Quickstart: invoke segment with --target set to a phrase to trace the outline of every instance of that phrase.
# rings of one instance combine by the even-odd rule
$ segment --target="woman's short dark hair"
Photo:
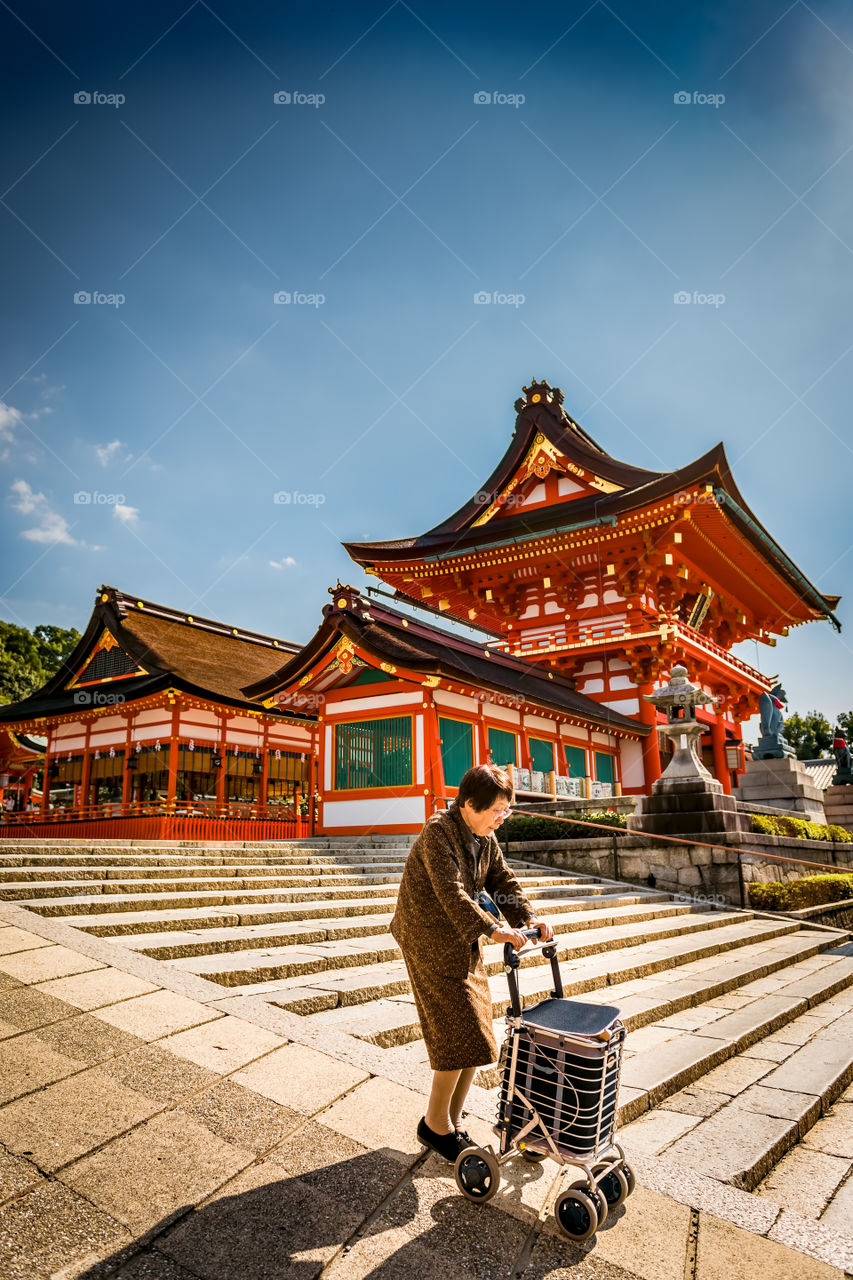
[[[468,801],[476,812],[481,812],[491,807],[500,796],[504,796],[509,804],[513,799],[513,788],[512,783],[506,771],[493,764],[483,764],[470,769],[462,776],[457,796],[457,804],[462,808]]]

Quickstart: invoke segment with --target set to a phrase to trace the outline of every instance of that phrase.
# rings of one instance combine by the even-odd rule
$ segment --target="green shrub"
[[[761,815],[751,815],[751,831],[763,834],[790,837],[799,839],[845,843],[853,842],[853,835],[840,826],[817,823],[794,817]]]
[[[784,882],[774,881],[749,884],[749,899],[752,906],[765,910],[793,910],[853,898],[853,874],[827,873],[803,877],[797,880]]]
[[[593,827],[585,827],[574,821],[564,819],[556,820],[535,815],[516,815],[505,822],[498,830],[497,834],[500,841],[550,841],[571,838],[592,838],[606,834]],[[585,811],[578,814],[578,818],[618,829],[626,829],[627,816],[611,810],[599,811]]]

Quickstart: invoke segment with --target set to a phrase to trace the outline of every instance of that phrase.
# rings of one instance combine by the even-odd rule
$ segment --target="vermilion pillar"
[[[638,686],[639,704],[640,708],[639,717],[640,722],[650,726],[652,730],[642,741],[643,764],[644,770],[644,782],[646,794],[651,794],[653,784],[661,775],[661,765],[657,731],[657,712],[653,704],[645,701],[643,695],[652,693],[654,686],[650,683]]]
[[[710,726],[715,777],[722,783],[725,794],[732,795],[730,773],[727,764],[725,742],[725,729],[720,717],[715,717]]]

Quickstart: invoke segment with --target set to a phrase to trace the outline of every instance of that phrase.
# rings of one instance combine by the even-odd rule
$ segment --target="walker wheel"
[[[609,1170],[598,1182],[598,1186],[605,1199],[610,1210],[620,1207],[630,1193],[628,1180],[621,1168],[617,1167]],[[599,1171],[606,1166],[600,1165],[593,1168],[593,1173],[596,1177]]]
[[[621,1171],[627,1183],[627,1194],[629,1195],[634,1191],[636,1184],[636,1178],[633,1170],[627,1163],[623,1163]]]
[[[460,1153],[455,1163],[454,1174],[458,1188],[469,1200],[479,1203],[484,1203],[492,1199],[499,1189],[500,1181],[500,1168],[497,1160],[491,1152],[483,1148],[469,1148]]]
[[[604,1195],[597,1185],[594,1190],[589,1187],[589,1183],[585,1180],[579,1180],[570,1184],[570,1190],[582,1192],[591,1200],[595,1207],[597,1212],[598,1228],[602,1227],[608,1215],[608,1204]]]
[[[572,1188],[561,1196],[556,1203],[554,1212],[556,1222],[563,1235],[570,1240],[580,1243],[589,1239],[594,1235],[598,1227],[598,1215],[596,1207],[591,1199],[585,1192]]]

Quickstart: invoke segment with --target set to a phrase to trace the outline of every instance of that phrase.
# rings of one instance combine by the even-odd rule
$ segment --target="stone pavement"
[[[473,1206],[457,1193],[448,1165],[421,1150],[413,1135],[430,1076],[424,1064],[247,995],[231,996],[220,985],[124,947],[118,939],[94,937],[5,901],[0,915],[0,1280],[94,1280],[111,1274],[134,1280],[356,1280],[417,1276],[422,1280],[754,1280],[839,1280],[853,1269],[853,1239],[793,1208],[797,1174],[776,1166],[780,1200],[728,1186],[656,1152],[684,1138],[686,1111],[649,1110],[623,1133],[639,1178],[636,1192],[587,1246],[573,1247],[559,1236],[547,1211],[557,1178],[556,1165],[508,1164],[499,1197],[486,1206]],[[810,1125],[813,1145],[793,1148],[813,1160],[806,1175],[831,1181],[850,1146],[839,1127],[829,1143]],[[469,1129],[479,1141],[489,1141],[493,1098],[480,1088],[472,1091]],[[670,1126],[669,1139],[641,1130],[662,1115]],[[853,1103],[849,1087],[837,1105]]]

